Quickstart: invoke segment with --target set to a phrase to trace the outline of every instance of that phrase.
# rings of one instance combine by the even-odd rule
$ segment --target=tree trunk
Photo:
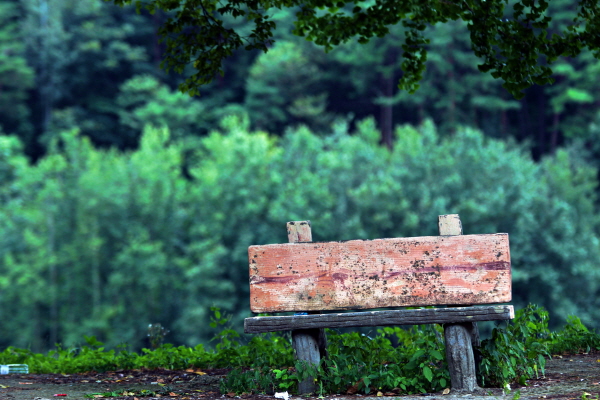
[[[394,83],[393,74],[383,72],[381,75],[381,88],[386,102],[380,106],[380,116],[381,138],[381,143],[391,150],[393,146],[393,107],[390,102],[393,96]]]

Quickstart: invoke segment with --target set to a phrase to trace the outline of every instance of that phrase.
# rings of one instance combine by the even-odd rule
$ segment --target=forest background
[[[201,96],[192,98],[175,90],[184,77],[166,74],[159,67],[164,48],[156,33],[166,15],[141,13],[98,0],[0,0],[0,317],[0,347],[12,345],[42,351],[61,343],[69,347],[92,335],[112,347],[126,342],[134,350],[145,344],[148,325],[158,323],[170,330],[167,341],[191,346],[207,342],[213,333],[208,325],[211,305],[231,313],[233,326],[241,330],[241,320],[248,315],[247,245],[286,242],[286,221],[312,219],[315,240],[436,235],[437,214],[460,213],[466,234],[508,232],[511,240],[514,304],[519,308],[531,302],[548,308],[556,326],[573,313],[589,326],[600,329],[600,232],[598,173],[600,154],[600,62],[589,52],[556,64],[554,85],[527,89],[524,99],[516,101],[493,78],[478,71],[463,22],[451,22],[431,28],[428,68],[419,90],[413,96],[397,90],[403,27],[394,27],[389,35],[366,44],[348,43],[327,54],[313,44],[291,34],[292,10],[277,12],[276,42],[268,53],[239,52],[225,62],[225,75],[201,89]],[[575,11],[572,1],[556,0],[549,4],[557,30]]]

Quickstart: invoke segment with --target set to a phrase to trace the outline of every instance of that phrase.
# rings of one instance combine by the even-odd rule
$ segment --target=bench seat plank
[[[340,328],[370,326],[384,326],[413,325],[437,323],[455,323],[496,320],[508,320],[514,318],[514,309],[512,305],[494,305],[490,306],[462,307],[443,308],[374,311],[288,316],[260,317],[245,318],[244,331],[248,333],[256,333],[300,329],[323,328]]]
[[[479,235],[436,236],[369,240],[356,240],[341,242],[318,242],[249,246],[250,291],[251,310],[255,312],[312,311],[436,305],[466,305],[504,303],[511,301],[511,272],[508,234]]]

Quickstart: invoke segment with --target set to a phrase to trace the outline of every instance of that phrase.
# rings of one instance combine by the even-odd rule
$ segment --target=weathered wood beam
[[[464,305],[505,303],[511,301],[511,276],[508,234],[490,234],[484,235],[440,236],[333,242],[292,243],[256,246],[249,247],[250,293],[251,310],[256,313],[294,311],[361,309],[392,307],[437,305]]]
[[[514,309],[512,305],[494,305],[490,306],[459,307],[447,308],[372,311],[310,315],[276,316],[246,318],[244,322],[244,332],[252,333],[268,332],[299,329],[322,328],[338,328],[372,326],[386,326],[426,324],[437,323],[441,324],[497,320],[508,320],[514,318]]]

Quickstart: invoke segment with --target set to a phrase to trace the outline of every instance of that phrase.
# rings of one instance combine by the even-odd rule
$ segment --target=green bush
[[[439,392],[450,384],[441,327],[434,325],[413,326],[408,329],[387,327],[379,329],[372,336],[358,332],[338,333],[328,329],[328,356],[317,366],[310,367],[294,359],[290,338],[287,334],[257,334],[244,344],[239,334],[229,328],[229,317],[221,314],[220,310],[213,309],[212,325],[221,329],[214,339],[214,349],[208,350],[202,344],[193,348],[166,344],[137,353],[121,347],[116,350],[108,350],[94,337],[85,337],[86,345],[64,349],[60,347],[45,354],[37,354],[31,351],[10,347],[0,353],[0,364],[28,363],[31,373],[73,373],[127,369],[145,369],[230,368],[228,375],[221,383],[223,393],[272,393],[276,391],[296,392],[298,382],[309,376],[316,377],[320,394],[353,393],[373,394],[378,392],[400,394]],[[600,350],[600,335],[587,329],[576,317],[570,317],[567,325],[556,333],[548,330],[548,313],[542,308],[531,305],[517,312],[516,318],[503,327],[497,327],[490,338],[483,341],[480,349],[483,356],[479,377],[483,387],[501,387],[513,383],[525,384],[526,380],[544,374],[545,362],[550,354]]]
[[[550,351],[552,354],[571,353],[588,353],[593,350],[600,350],[600,335],[594,331],[590,331],[581,321],[577,316],[569,316],[567,319],[567,323],[563,329],[552,334],[552,340],[550,344]]]
[[[22,146],[12,137],[0,137],[0,221],[0,315],[7,323],[0,326],[0,346],[28,347],[36,351],[52,349],[56,343],[74,347],[83,335],[93,336],[113,348],[124,342],[137,351],[146,346],[148,324],[160,324],[171,332],[164,338],[177,346],[206,343],[214,333],[206,322],[214,305],[233,314],[233,327],[241,331],[243,318],[249,316],[248,245],[286,242],[285,221],[312,219],[314,240],[335,240],[436,235],[438,214],[459,213],[466,233],[510,233],[514,305],[542,304],[555,316],[579,315],[583,323],[596,329],[600,314],[600,280],[593,261],[600,258],[599,217],[595,192],[597,171],[571,152],[560,151],[536,164],[520,145],[485,138],[480,131],[459,127],[453,135],[440,133],[430,121],[419,127],[403,126],[396,130],[396,144],[393,151],[379,145],[379,133],[372,120],[361,121],[351,133],[342,121],[332,126],[330,135],[317,135],[302,126],[279,138],[248,130],[248,118],[231,116],[222,121],[220,130],[198,140],[196,147],[172,138],[167,129],[146,128],[138,150],[127,152],[97,149],[73,130],[53,138],[48,154],[33,165],[22,156]],[[556,317],[553,328],[564,321]]]
[[[440,390],[448,386],[449,380],[444,354],[444,344],[438,339],[440,335],[433,326],[418,326],[405,331],[399,328],[382,328],[372,337],[357,332],[340,334],[327,329],[328,355],[317,368],[310,367],[290,357],[286,363],[273,364],[273,360],[260,355],[251,365],[251,369],[244,368],[234,369],[222,384],[222,392],[250,393],[271,393],[276,390],[296,391],[298,382],[307,376],[316,376],[320,394],[358,392],[368,394],[380,391],[389,392],[394,390],[398,393],[426,393]],[[391,338],[401,343],[401,347],[393,347]]]
[[[495,328],[492,332],[491,338],[483,341],[481,347],[483,359],[480,366],[482,386],[503,387],[508,383],[517,382],[524,385],[526,380],[544,374],[546,357],[550,357],[549,344],[551,335],[548,326],[548,313],[544,309],[530,305],[524,309],[517,311],[514,320],[510,321],[505,329]]]

